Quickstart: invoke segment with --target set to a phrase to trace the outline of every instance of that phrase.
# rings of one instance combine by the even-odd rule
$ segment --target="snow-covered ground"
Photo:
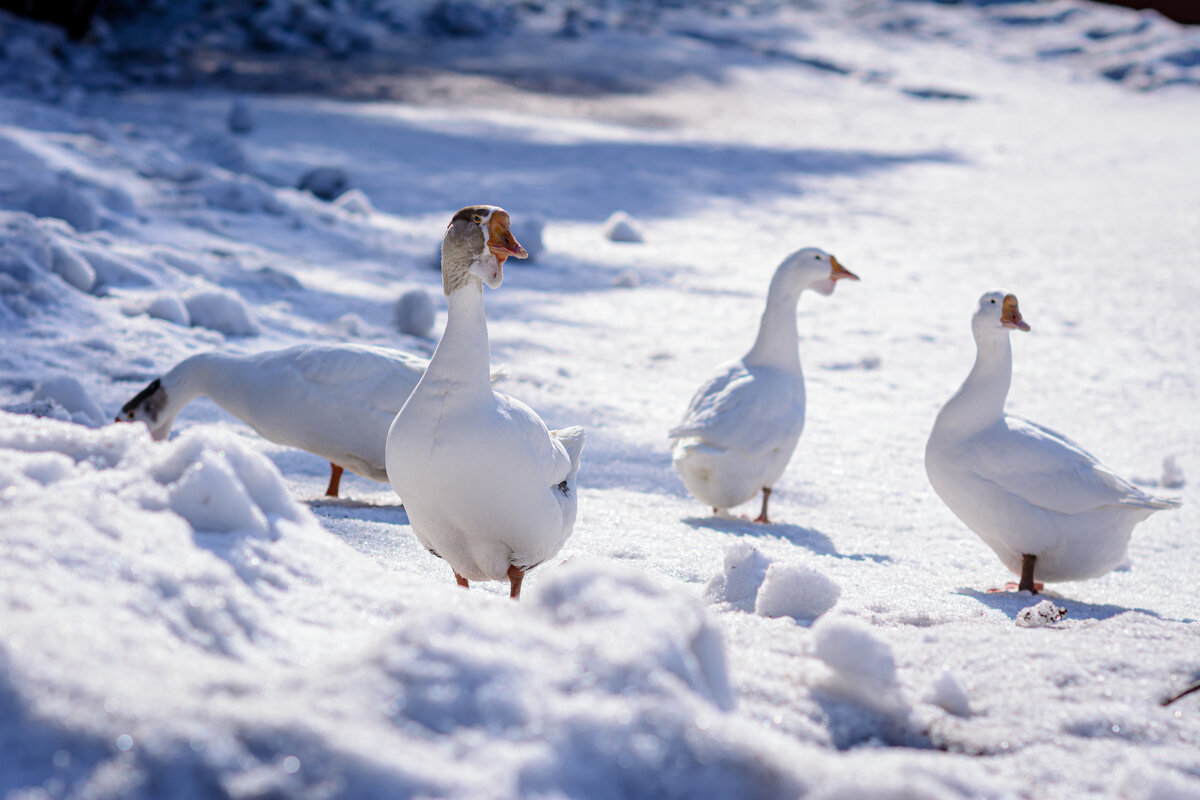
[[[1075,2],[965,6],[882,1],[825,6],[751,4],[753,13],[723,14],[620,3],[621,25],[574,19],[577,35],[512,24],[501,37],[429,39],[429,70],[397,74],[390,86],[408,102],[164,88],[102,92],[84,79],[91,45],[41,47],[56,35],[9,19],[0,57],[0,401],[0,548],[0,794],[16,797],[277,797],[1200,798],[1200,702],[1195,694],[1164,709],[1158,702],[1199,677],[1200,469],[1200,99],[1194,82],[1196,35],[1151,15]],[[421,548],[389,487],[347,474],[339,501],[323,498],[328,463],[266,441],[206,399],[186,407],[169,442],[152,442],[142,426],[106,424],[128,398],[186,355],[216,349],[245,354],[310,341],[351,341],[431,353],[445,319],[435,251],[452,212],[477,201],[502,205],[545,247],[486,297],[495,363],[509,370],[504,387],[556,425],[586,426],[579,523],[561,555],[529,576],[519,605],[497,584],[458,590],[447,565]],[[987,592],[1012,577],[929,489],[921,458],[932,419],[975,357],[968,319],[980,294],[995,287],[1015,292],[1033,332],[1016,335],[1011,410],[1072,435],[1122,474],[1185,501],[1135,530],[1130,567],[1089,582],[1049,585],[1045,597]],[[809,394],[807,430],[772,500],[772,526],[710,517],[672,471],[666,434],[709,369],[750,346],[773,268],[789,252],[809,244],[827,249],[863,279],[801,300],[798,315]],[[432,293],[438,316],[428,338],[397,331],[395,301],[414,289]],[[1156,41],[1123,51],[1146,81],[1103,78],[1121,37],[1085,33],[1100,22]],[[331,203],[290,187],[321,166],[342,171],[309,179],[354,190]],[[18,63],[50,53],[60,67],[39,84]],[[604,230],[622,210],[643,241],[611,241]],[[1080,51],[1047,58],[1056,31]],[[1044,598],[1067,615],[1020,613]],[[1069,13],[1037,25],[998,18]]]

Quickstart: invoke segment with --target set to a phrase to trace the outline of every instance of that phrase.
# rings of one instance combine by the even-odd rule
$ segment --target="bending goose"
[[[302,346],[245,356],[214,352],[191,356],[154,381],[124,405],[116,421],[145,421],[154,440],[166,439],[181,409],[198,396],[206,396],[271,441],[313,453],[331,461],[331,478],[325,494],[337,498],[343,469],[376,481],[386,482],[384,446],[389,425],[419,380],[428,360],[408,353],[367,346],[342,344]]]
[[[751,499],[761,490],[763,494],[761,513],[753,522],[768,523],[768,503],[772,488],[784,471],[799,440],[805,421],[805,385],[799,358],[796,307],[801,293],[808,288],[826,296],[832,293],[839,279],[859,280],[830,254],[816,248],[804,248],[788,256],[777,268],[771,282],[756,341],[745,357],[721,366],[695,393],[680,423],[667,433],[674,440],[673,463],[691,493],[718,513]]]
[[[519,598],[524,573],[558,552],[573,529],[577,507],[577,472],[586,434],[579,426],[552,432],[532,409],[514,398],[493,391],[489,379],[490,350],[482,287],[499,288],[507,257],[526,258],[526,251],[511,234],[509,214],[496,206],[480,205],[462,208],[451,220],[442,243],[441,262],[448,312],[444,333],[422,378],[394,420],[387,437],[386,462],[391,485],[404,501],[415,535],[430,552],[448,561],[460,586],[467,587],[471,580],[509,580],[511,598]]]
[[[1039,425],[1003,412],[1013,373],[1009,331],[1031,329],[1021,316],[1016,296],[997,291],[982,295],[971,323],[978,351],[975,364],[959,390],[940,410],[926,446],[925,465],[931,485],[951,511],[991,547],[1006,567],[1020,576],[1019,590],[1038,593],[1035,574],[1043,581],[1075,581],[1101,576],[1124,562],[1132,528],[1157,510],[1179,507],[1179,500],[1154,498],[1128,483],[1068,438]]]

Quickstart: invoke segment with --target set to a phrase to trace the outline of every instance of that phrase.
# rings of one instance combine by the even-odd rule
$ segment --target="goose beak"
[[[489,235],[487,246],[502,267],[507,258],[511,256],[523,259],[529,256],[527,252],[514,237],[510,230],[510,218],[507,212],[499,210],[493,214],[488,223]]]
[[[1022,318],[1018,306],[1017,298],[1011,294],[1007,294],[1003,301],[1001,319],[1001,324],[1005,327],[1017,329],[1023,331],[1031,331],[1030,327]]]
[[[858,276],[847,269],[839,263],[836,257],[830,256],[831,270],[830,279],[834,281],[842,279],[859,280]]]

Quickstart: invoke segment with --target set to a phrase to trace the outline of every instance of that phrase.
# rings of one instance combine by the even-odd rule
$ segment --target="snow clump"
[[[803,564],[791,563],[770,563],[758,591],[754,609],[758,615],[774,618],[790,617],[798,621],[808,621],[815,620],[834,606],[840,595],[840,586],[825,575]]]
[[[511,231],[513,235],[524,248],[528,254],[525,263],[536,261],[545,248],[543,238],[543,233],[545,226],[545,221],[542,217],[535,215],[528,215],[513,220]]]
[[[99,426],[105,422],[105,415],[92,400],[83,386],[75,377],[63,375],[47,379],[39,384],[35,390],[33,397],[34,402],[52,402],[66,410],[70,415],[71,421],[91,427]]]
[[[369,216],[375,213],[376,209],[366,194],[359,189],[351,189],[344,192],[333,201],[333,206],[349,213],[364,216]]]
[[[89,262],[70,248],[60,243],[55,243],[51,246],[52,252],[51,269],[67,283],[82,292],[89,292],[96,284],[96,272]]]
[[[432,297],[429,292],[420,288],[406,291],[396,302],[393,309],[394,322],[399,331],[406,334],[419,337],[427,337],[432,329],[435,321],[435,309]]]
[[[310,192],[317,197],[326,201],[333,201],[351,188],[351,181],[346,171],[340,168],[324,166],[315,168],[303,174],[296,185],[299,190]]]
[[[1063,607],[1057,607],[1049,600],[1043,600],[1038,603],[1024,608],[1016,615],[1015,622],[1018,627],[1048,627],[1067,616],[1067,609]]]
[[[810,653],[830,670],[830,674],[821,683],[824,687],[873,710],[904,717],[910,709],[901,692],[892,648],[866,624],[856,619],[842,615],[828,615],[818,620],[811,629]]]
[[[720,604],[730,609],[750,612],[755,610],[757,596],[772,560],[748,542],[738,541],[725,547],[722,571],[713,576],[705,587],[704,596],[710,603]]]
[[[243,299],[236,292],[216,287],[208,287],[195,289],[186,293],[183,299],[192,326],[206,328],[229,335],[242,336],[258,335],[260,330]]]
[[[604,224],[604,234],[610,241],[628,243],[644,243],[644,235],[640,224],[624,211],[617,211],[612,214]]]
[[[955,676],[948,671],[944,671],[931,685],[925,697],[926,702],[935,705],[956,716],[965,718],[971,715],[969,700],[966,690]]]
[[[237,99],[232,104],[227,119],[227,124],[230,131],[235,134],[245,134],[253,131],[256,121],[254,113],[250,105],[241,99]]]

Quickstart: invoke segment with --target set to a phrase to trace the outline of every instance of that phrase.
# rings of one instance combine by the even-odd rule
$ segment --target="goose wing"
[[[1105,506],[1117,505],[1150,507],[1154,500],[1123,479],[1070,439],[1052,430],[1018,417],[1009,416],[974,442],[971,469],[979,476],[1041,508],[1065,514],[1083,513]]]
[[[702,386],[693,397],[681,422],[667,433],[670,438],[696,437],[720,449],[736,448],[751,451],[770,446],[782,436],[793,433],[803,425],[804,402],[803,387],[771,371],[748,370],[740,361],[721,370]]]

